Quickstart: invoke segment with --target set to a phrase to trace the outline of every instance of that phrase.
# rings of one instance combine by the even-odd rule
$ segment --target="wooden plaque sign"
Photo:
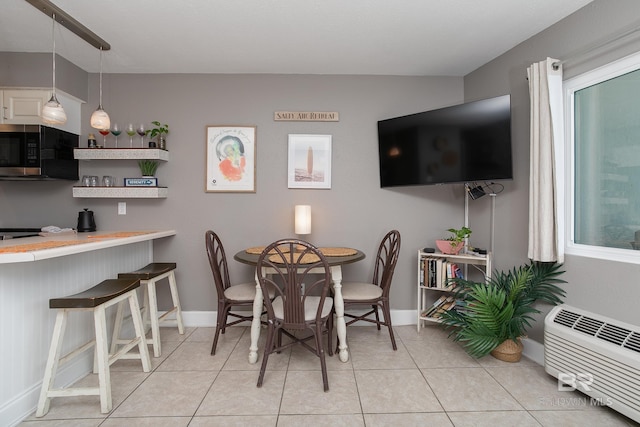
[[[332,121],[339,121],[339,112],[303,112],[281,111],[276,111],[274,114],[274,121],[323,121],[327,122]]]

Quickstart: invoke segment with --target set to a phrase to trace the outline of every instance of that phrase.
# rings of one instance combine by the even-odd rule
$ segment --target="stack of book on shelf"
[[[428,317],[436,319],[440,317],[443,312],[456,308],[462,302],[456,300],[453,296],[449,295],[449,296],[442,295],[441,297],[432,304],[432,306],[425,310],[421,313],[421,317]]]
[[[448,290],[452,290],[453,286],[451,280],[455,278],[463,278],[463,272],[457,264],[442,258],[424,258],[421,260],[420,279],[420,286]]]

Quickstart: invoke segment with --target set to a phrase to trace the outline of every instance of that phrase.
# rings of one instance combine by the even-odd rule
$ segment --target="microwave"
[[[44,180],[55,179],[78,180],[78,161],[74,159],[74,150],[79,144],[79,136],[69,132],[42,125],[28,125],[0,124],[0,180]]]

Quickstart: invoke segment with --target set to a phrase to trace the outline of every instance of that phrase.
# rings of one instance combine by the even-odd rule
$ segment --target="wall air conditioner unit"
[[[544,333],[544,360],[546,372],[589,396],[640,423],[640,327],[632,325],[566,305],[560,305],[553,308],[545,318]]]

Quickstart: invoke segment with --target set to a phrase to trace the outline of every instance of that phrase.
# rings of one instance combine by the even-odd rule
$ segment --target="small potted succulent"
[[[457,254],[461,251],[464,246],[464,242],[466,238],[468,238],[472,231],[469,227],[464,226],[460,229],[451,228],[446,230],[453,234],[445,239],[436,240],[436,245],[440,251],[444,254]]]
[[[156,126],[148,131],[148,136],[152,139],[157,137],[157,148],[164,150],[166,150],[166,135],[169,131],[169,124],[163,124],[158,121],[152,121],[151,123]]]

